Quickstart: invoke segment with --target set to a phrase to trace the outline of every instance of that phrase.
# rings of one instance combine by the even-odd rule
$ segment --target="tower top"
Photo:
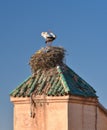
[[[11,93],[11,96],[16,97],[29,97],[32,95],[36,96],[37,95],[56,96],[73,95],[77,96],[90,97],[97,98],[96,91],[86,82],[78,75],[71,69],[66,65],[64,64],[63,60],[65,55],[65,51],[64,48],[60,47],[46,46],[48,47],[43,48],[39,50],[32,56],[30,60],[30,64],[32,71],[32,75],[26,80],[17,88]]]

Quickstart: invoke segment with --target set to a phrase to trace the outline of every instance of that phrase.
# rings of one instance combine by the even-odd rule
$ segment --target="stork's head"
[[[46,39],[49,34],[46,32],[42,32],[41,35],[43,37]]]

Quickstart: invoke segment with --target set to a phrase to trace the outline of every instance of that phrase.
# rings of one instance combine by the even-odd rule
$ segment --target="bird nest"
[[[46,70],[57,66],[57,65],[61,65],[63,64],[63,60],[65,55],[65,51],[64,48],[60,47],[57,47],[49,46],[44,48],[43,48],[39,50],[31,57],[30,61],[29,65],[30,64],[32,72],[35,73],[36,73],[38,69],[42,69]]]

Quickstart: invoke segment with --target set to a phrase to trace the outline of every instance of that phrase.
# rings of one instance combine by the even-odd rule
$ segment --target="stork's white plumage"
[[[50,33],[46,32],[42,32],[41,35],[45,40],[45,43],[52,43],[52,41],[56,39],[56,35],[51,32]]]

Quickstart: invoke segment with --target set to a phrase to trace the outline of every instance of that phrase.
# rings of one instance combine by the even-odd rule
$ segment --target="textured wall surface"
[[[96,128],[95,123],[96,119],[94,118],[96,117],[95,114],[96,114],[95,109],[96,111],[95,106],[81,104],[71,103],[69,105],[68,115],[69,119],[68,117],[69,123],[69,130],[95,130],[95,126]]]
[[[90,98],[86,98],[71,96],[72,97],[67,96],[51,97],[44,97],[42,96],[38,98],[35,98],[35,107],[32,106],[29,98],[13,98],[12,96],[11,101],[13,102],[14,106],[14,130],[60,130],[58,129],[63,130],[107,130],[107,113],[106,109],[100,106],[97,100],[97,99]],[[32,111],[35,114],[34,118],[30,116]]]
[[[96,110],[98,111],[97,122],[97,130],[107,130],[107,113],[104,112],[103,109],[99,108]]]
[[[37,102],[36,105],[34,109],[35,115],[35,117],[34,118],[30,117],[31,107],[29,100],[30,99],[23,99],[25,100],[18,98],[17,97],[14,101],[14,130],[46,130],[60,130],[58,129],[64,130],[68,130],[67,127],[68,126],[67,119],[67,103],[66,101],[61,99],[57,100],[55,98],[46,102],[43,102],[38,100],[38,104]],[[18,100],[20,99],[20,101]]]

